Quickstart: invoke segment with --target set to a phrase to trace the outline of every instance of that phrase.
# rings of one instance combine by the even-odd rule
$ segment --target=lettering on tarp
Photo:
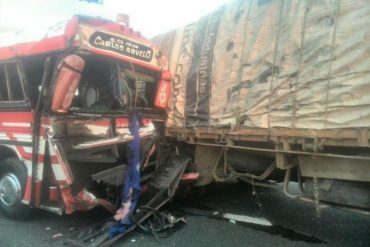
[[[191,49],[192,45],[192,41],[195,29],[195,24],[189,24],[184,28],[184,32],[180,48],[180,52],[178,58],[176,67],[173,80],[174,84],[173,93],[173,102],[175,114],[180,115],[182,114],[180,109],[184,106],[182,102],[176,102],[179,96],[184,83],[185,83],[187,71],[191,63],[192,53]]]
[[[199,23],[193,39],[193,49],[192,53],[193,55],[190,68],[188,72],[187,79],[185,117],[185,125],[188,127],[204,127],[209,126],[209,99],[211,95],[211,77],[212,73],[213,51],[216,41],[220,21],[223,15],[224,8],[221,8],[208,17],[202,18]]]
[[[153,49],[151,48],[123,38],[105,33],[101,32],[95,32],[90,36],[89,44],[94,47],[99,49],[111,51],[119,54],[137,59],[143,61],[150,62],[153,56]]]
[[[199,118],[197,110],[199,96],[198,95],[199,91],[198,70],[200,63],[200,58],[202,51],[204,40],[208,37],[207,32],[208,23],[210,17],[206,16],[208,17],[204,17],[199,21],[194,34],[193,41],[191,61],[190,67],[188,71],[187,77],[186,88],[186,96],[185,119],[185,127],[192,127],[197,126],[199,122]],[[207,120],[206,127],[208,124]]]

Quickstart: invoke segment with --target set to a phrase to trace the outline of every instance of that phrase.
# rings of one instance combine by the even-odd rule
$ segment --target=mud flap
[[[119,240],[128,233],[135,229],[137,225],[142,223],[154,214],[154,212],[158,210],[168,202],[174,196],[186,167],[189,162],[189,158],[178,155],[171,155],[162,166],[160,166],[154,174],[153,177],[144,188],[137,204],[137,208],[131,216],[134,217],[136,224],[131,225],[124,233],[120,233],[111,238],[109,237],[111,226],[117,223],[110,219],[96,226],[84,233],[81,233],[77,239],[68,239],[64,242],[70,246],[85,247],[105,247],[110,246]],[[149,208],[154,210],[140,210],[140,208]]]

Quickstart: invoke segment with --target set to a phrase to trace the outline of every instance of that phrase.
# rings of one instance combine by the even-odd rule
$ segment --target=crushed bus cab
[[[138,113],[140,126],[139,131],[141,149],[143,180],[150,177],[158,161],[155,150],[159,131],[166,117],[166,107],[169,97],[171,76],[167,68],[166,60],[152,43],[126,25],[98,18],[83,16],[74,16],[71,20],[55,27],[41,40],[7,45],[0,48],[0,208],[10,218],[23,218],[31,207],[40,208],[60,214],[90,209],[99,205],[113,212],[117,209],[118,187],[122,184],[129,154],[127,145],[133,138],[129,129],[129,117],[132,112]]]

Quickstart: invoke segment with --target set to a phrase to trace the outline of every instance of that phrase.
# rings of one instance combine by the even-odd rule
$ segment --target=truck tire
[[[28,206],[22,203],[22,200],[24,193],[27,176],[27,172],[25,166],[20,162],[18,158],[11,157],[0,161],[0,210],[6,217],[17,220],[24,220],[28,216],[30,209]]]

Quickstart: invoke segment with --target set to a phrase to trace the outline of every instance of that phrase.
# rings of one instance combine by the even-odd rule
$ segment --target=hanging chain
[[[317,175],[317,162],[315,161],[313,165],[314,167],[313,180],[314,194],[314,198],[316,213],[317,218],[321,217],[321,213],[319,203],[320,203],[319,194],[318,173]]]
[[[251,182],[252,186],[252,195],[255,196],[256,200],[256,204],[258,205],[259,209],[258,214],[256,215],[260,216],[262,212],[262,205],[260,201],[259,197],[256,191],[254,181],[254,177],[252,176],[251,180],[252,184]]]

